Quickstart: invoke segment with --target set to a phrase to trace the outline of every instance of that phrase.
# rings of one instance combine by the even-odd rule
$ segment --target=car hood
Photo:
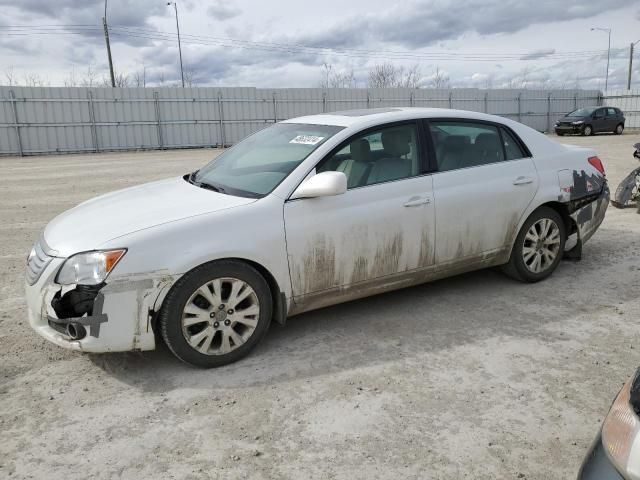
[[[569,117],[566,116],[561,118],[560,117],[559,121],[564,122],[569,122],[584,121],[586,117]]]
[[[78,252],[96,249],[106,242],[128,234],[162,224],[247,204],[256,201],[253,199],[228,195],[200,188],[189,183],[182,176],[136,186],[106,194],[89,200],[59,215],[48,224],[44,232],[44,240],[53,255],[65,257]]]

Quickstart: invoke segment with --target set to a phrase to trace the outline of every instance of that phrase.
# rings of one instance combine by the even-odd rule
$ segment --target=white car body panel
[[[257,199],[227,195],[195,187],[179,177],[114,192],[84,203],[54,218],[45,229],[42,240],[48,255],[54,258],[36,283],[25,287],[31,325],[44,337],[61,346],[89,352],[155,349],[155,343],[151,321],[174,281],[197,266],[218,259],[240,259],[254,264],[270,281],[275,295],[284,298],[282,308],[284,317],[323,306],[506,262],[521,225],[534,210],[549,201],[567,205],[576,200],[574,186],[565,183],[589,177],[603,191],[602,200],[582,206],[570,216],[578,225],[573,241],[586,241],[598,227],[606,209],[604,178],[586,159],[596,153],[587,149],[565,147],[521,124],[504,118],[472,112],[438,109],[404,108],[364,115],[325,114],[288,120],[283,123],[303,123],[346,127],[317,148],[267,196]],[[333,197],[288,200],[304,179],[315,174],[315,165],[345,140],[368,128],[393,122],[431,118],[453,118],[493,122],[511,128],[529,148],[532,157],[454,171],[426,173],[415,177],[361,187]],[[100,293],[103,297],[103,313],[109,319],[100,324],[100,336],[89,335],[80,341],[70,341],[48,325],[47,317],[52,315],[51,298],[63,288],[55,282],[56,273],[66,258],[82,251],[125,247],[128,251],[111,273]],[[96,319],[84,317],[88,325]],[[520,179],[530,180],[514,185]]]

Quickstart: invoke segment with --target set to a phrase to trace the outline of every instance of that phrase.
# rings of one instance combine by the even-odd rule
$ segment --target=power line
[[[590,50],[566,52],[484,53],[460,52],[425,52],[386,50],[374,50],[347,48],[339,48],[305,45],[301,44],[243,40],[226,37],[220,37],[186,34],[182,34],[184,44],[204,45],[244,49],[268,51],[291,54],[331,55],[355,58],[382,58],[392,60],[473,61],[516,61],[555,60],[579,58],[588,58],[604,54],[604,50]],[[99,33],[102,29],[96,25],[81,24],[77,25],[8,25],[0,26],[0,36],[60,35],[86,35],[90,33]],[[156,41],[175,41],[176,33],[136,27],[122,26],[110,26],[110,30],[115,37],[134,38]]]

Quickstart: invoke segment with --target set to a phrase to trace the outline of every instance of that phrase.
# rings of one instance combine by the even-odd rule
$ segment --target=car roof
[[[423,118],[447,118],[481,120],[510,124],[509,120],[502,117],[476,112],[461,110],[434,108],[406,107],[391,107],[389,108],[377,108],[331,112],[294,118],[286,120],[282,123],[290,123],[324,125],[347,127],[362,127],[382,123]]]

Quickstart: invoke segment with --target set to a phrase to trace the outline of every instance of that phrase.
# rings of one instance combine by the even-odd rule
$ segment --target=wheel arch
[[[200,264],[195,266],[185,273],[186,274],[209,263],[221,261],[233,261],[247,264],[257,270],[267,283],[271,294],[273,305],[273,320],[282,325],[286,322],[287,312],[288,308],[285,294],[280,287],[274,275],[264,266],[258,262],[246,258],[236,257],[227,257],[217,258]],[[174,287],[175,281],[171,286],[164,291],[160,293],[161,301],[156,303],[158,306],[155,310],[152,320],[153,326],[155,331],[155,324],[159,313],[162,308],[167,297],[168,291]]]

